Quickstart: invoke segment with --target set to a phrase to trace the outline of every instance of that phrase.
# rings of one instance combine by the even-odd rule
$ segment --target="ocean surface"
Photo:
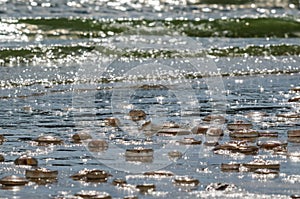
[[[24,176],[29,166],[16,166],[14,160],[24,154],[35,157],[39,162],[38,166],[59,171],[58,180],[43,185],[32,182],[18,189],[7,190],[5,186],[0,187],[0,198],[75,198],[76,192],[91,190],[108,193],[113,198],[122,198],[131,195],[143,198],[289,198],[293,195],[300,195],[300,158],[261,149],[255,156],[236,153],[215,154],[212,146],[203,145],[207,141],[217,141],[221,144],[231,140],[226,124],[241,120],[252,123],[255,130],[277,132],[279,137],[251,139],[250,144],[256,145],[264,141],[281,141],[287,143],[288,154],[300,152],[300,141],[288,140],[287,131],[300,128],[300,101],[291,103],[291,98],[300,96],[295,88],[300,86],[300,11],[299,1],[265,1],[243,0],[236,1],[176,0],[121,0],[113,1],[75,0],[71,1],[61,0],[0,0],[0,132],[7,140],[0,145],[0,152],[6,160],[0,163],[0,178],[10,175]],[[202,134],[167,137],[147,134],[140,123],[131,121],[127,114],[133,109],[144,109],[150,122],[160,127],[171,121],[187,129],[200,125],[223,128],[223,137],[212,137]],[[278,175],[261,175],[246,171],[234,172],[223,172],[220,164],[229,162],[246,163],[256,159],[280,162],[280,171]],[[84,168],[105,170],[112,175],[105,183],[76,181],[69,177]],[[80,144],[72,142],[72,136],[79,132],[89,133],[93,139],[104,139],[109,145],[107,150],[99,152],[90,150],[86,141]],[[142,147],[154,149],[154,159],[147,162],[129,161],[123,156],[127,148]],[[62,139],[65,143],[61,145],[38,146],[33,140],[42,135],[53,135]],[[198,187],[177,186],[174,182],[177,176],[189,176],[200,180]],[[234,184],[235,188],[223,191],[212,191],[205,189],[209,184],[218,182]],[[147,177],[142,173],[154,170],[167,170],[174,173],[174,177]],[[223,124],[207,123],[203,120],[206,115],[223,115],[227,121]],[[203,141],[201,145],[184,146],[177,143],[186,137],[191,137]],[[148,193],[139,192],[135,185],[153,183],[157,189]],[[106,126],[105,119],[109,117],[116,117],[120,122],[118,127]],[[184,154],[177,160],[168,157],[168,151],[177,150]],[[113,186],[112,181],[116,178],[126,179],[127,186]],[[290,112],[299,118],[279,117]],[[248,117],[252,112],[258,112],[264,116]]]

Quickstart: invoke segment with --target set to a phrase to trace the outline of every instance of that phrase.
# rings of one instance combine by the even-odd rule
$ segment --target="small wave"
[[[28,18],[15,20],[2,20],[1,22],[2,26],[8,26],[11,28],[7,30],[2,30],[2,35],[11,34],[25,35],[32,39],[38,35],[49,38],[53,37],[63,39],[88,38],[107,37],[121,33],[126,34],[153,35],[181,35],[195,37],[231,37],[235,38],[266,37],[279,37],[283,38],[290,37],[300,37],[300,23],[297,19],[285,17],[287,18],[237,18],[215,19],[201,19],[197,18],[193,20],[187,19],[172,19],[172,18],[161,20],[137,19],[103,19],[99,20],[91,19],[69,18],[36,18],[32,19]]]
[[[165,49],[143,49],[111,48],[104,46],[96,46],[99,44],[91,43],[85,43],[87,44],[70,45],[40,46],[34,46],[22,48],[8,49],[10,48],[0,49],[0,64],[4,66],[9,64],[40,63],[52,61],[53,62],[62,62],[63,60],[74,61],[78,60],[81,57],[86,57],[88,53],[96,55],[113,55],[134,58],[164,58],[185,57],[189,58],[196,57],[203,57],[207,55],[222,57],[252,56],[289,56],[293,55],[298,56],[300,55],[300,45],[290,45],[284,44],[259,46],[251,45],[244,47],[232,47],[218,48],[200,49],[196,51]]]

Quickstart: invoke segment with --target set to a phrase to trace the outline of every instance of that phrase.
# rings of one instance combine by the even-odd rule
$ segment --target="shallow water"
[[[250,142],[255,145],[260,141],[276,140],[288,142],[288,152],[299,152],[299,142],[288,141],[287,130],[300,128],[300,118],[279,118],[277,114],[293,112],[299,114],[299,102],[287,102],[290,98],[300,95],[290,89],[299,86],[299,67],[300,55],[299,40],[300,26],[298,5],[255,5],[246,4],[236,5],[210,5],[189,1],[114,1],[85,1],[59,2],[52,0],[47,3],[38,1],[1,1],[0,44],[0,132],[7,140],[0,145],[5,161],[0,163],[0,177],[16,174],[24,177],[27,166],[17,166],[12,162],[21,155],[26,154],[37,158],[41,167],[58,170],[59,174],[56,182],[41,185],[31,182],[18,190],[5,190],[3,185],[0,190],[0,198],[52,198],[59,196],[67,198],[82,190],[106,191],[114,198],[122,198],[129,195],[136,195],[140,198],[252,198],[257,197],[274,198],[288,198],[294,194],[299,194],[300,173],[298,168],[300,160],[260,149],[258,155],[226,154],[215,154],[212,147],[203,145],[204,141],[216,141],[223,143],[232,140],[227,132],[220,138],[198,135],[166,137],[153,135],[148,138],[138,127],[140,123],[131,121],[127,115],[130,109],[143,109],[147,114],[147,119],[158,125],[171,121],[188,128],[204,123],[203,118],[210,114],[223,114],[229,123],[239,120],[251,122],[254,130],[268,130],[278,132],[278,138],[258,138]],[[221,163],[231,162],[246,163],[258,158],[280,162],[279,176],[266,176],[243,171],[239,172],[221,172]],[[141,173],[158,169],[170,170],[177,176],[190,176],[199,180],[201,185],[194,187],[180,187],[173,183],[174,177],[146,177]],[[106,183],[75,181],[69,177],[83,168],[106,170],[112,174]],[[95,139],[105,139],[110,145],[106,152],[90,152],[86,142],[79,144],[73,143],[71,136],[78,132],[88,132]],[[154,158],[147,162],[129,162],[124,156],[125,150],[135,146],[150,147],[154,149]],[[33,139],[45,134],[58,136],[65,142],[61,145],[38,146]],[[215,182],[234,183],[237,188],[230,191],[206,191],[206,186]],[[141,193],[134,186],[144,183],[155,183],[156,190],[147,194]],[[185,137],[192,137],[202,141],[201,145],[184,146],[176,143]],[[119,128],[106,126],[104,119],[113,116],[120,120]],[[171,160],[166,153],[175,149],[185,153],[179,160]],[[111,184],[114,178],[125,178],[129,186],[117,187]],[[266,113],[264,117],[250,118],[246,115],[254,111]],[[221,128],[226,130],[226,125],[212,124]]]

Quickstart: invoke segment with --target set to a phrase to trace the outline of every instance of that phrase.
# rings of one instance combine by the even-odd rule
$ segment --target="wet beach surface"
[[[184,1],[99,1],[61,1],[0,1],[0,142],[0,198],[131,198],[267,198],[299,198],[300,171],[300,90],[299,3],[294,0],[285,5],[255,4],[247,0],[232,4]]]
[[[112,116],[107,101],[98,101],[91,107],[85,107],[85,111],[81,113],[72,108],[72,100],[76,92],[71,89],[69,85],[60,85],[45,89],[46,93],[40,96],[24,91],[26,96],[15,97],[1,96],[9,98],[1,99],[1,107],[5,107],[1,112],[1,134],[5,136],[6,141],[2,143],[1,148],[5,161],[1,163],[1,172],[4,176],[17,174],[24,177],[25,170],[31,166],[18,166],[14,164],[14,160],[24,154],[35,157],[38,161],[38,166],[58,171],[57,181],[42,185],[31,182],[17,191],[9,192],[4,189],[1,190],[1,197],[9,197],[13,194],[22,198],[31,197],[34,191],[34,197],[47,195],[51,197],[62,195],[66,197],[82,190],[91,190],[104,191],[110,194],[113,198],[117,197],[121,198],[127,195],[136,195],[143,198],[163,197],[190,198],[199,196],[222,197],[252,197],[263,194],[267,197],[287,197],[298,193],[299,174],[298,170],[299,162],[299,157],[289,157],[285,154],[276,154],[271,150],[260,149],[257,155],[247,155],[236,153],[214,154],[212,146],[198,145],[193,145],[187,148],[182,158],[173,162],[161,169],[171,171],[177,176],[190,176],[199,180],[200,184],[194,187],[178,187],[173,183],[174,177],[148,177],[141,174],[132,174],[115,170],[106,166],[83,144],[75,144],[72,140],[72,135],[83,130],[89,131],[94,137],[98,133],[106,133],[105,137],[109,138],[110,131],[119,132],[100,124],[106,118]],[[258,142],[275,141],[287,142],[287,148],[289,152],[299,152],[299,142],[288,141],[287,131],[299,127],[299,118],[283,118],[275,115],[289,112],[298,113],[299,103],[288,102],[289,98],[296,95],[290,91],[292,85],[296,85],[300,75],[283,75],[270,75],[223,78],[226,94],[227,113],[225,115],[228,124],[240,119],[253,123],[253,129],[263,131],[273,131],[278,133],[278,137],[265,138],[260,137],[250,141],[255,146]],[[236,162],[242,164],[256,159],[262,159],[280,162],[280,170],[277,175],[262,175],[246,171],[224,172],[220,169],[222,163]],[[100,183],[94,182],[74,181],[70,176],[85,168],[105,170],[113,176]],[[211,112],[212,105],[208,105],[209,97],[206,93],[205,83],[196,78],[192,83],[201,106],[201,114],[198,119],[202,119]],[[42,134],[56,136],[62,139],[64,143],[60,145],[39,146],[33,141]],[[218,182],[234,184],[237,188],[227,192],[214,192],[204,190],[208,184]],[[195,138],[204,141],[214,140],[220,143],[225,143],[233,139],[229,137],[229,133],[224,124],[225,135],[221,137],[213,137],[205,135],[194,135]],[[139,192],[134,186],[146,183],[153,183],[156,187],[155,191],[145,195]],[[126,179],[129,187],[117,187],[111,184],[114,178]],[[79,92],[83,99],[95,99],[95,90],[88,91],[89,85],[86,85],[87,92]],[[250,118],[246,116],[253,111],[264,112],[266,116]],[[107,84],[108,89],[96,91],[101,96],[109,96],[111,90]],[[148,104],[156,104],[157,98],[146,98]],[[8,89],[13,94],[16,90],[22,92],[23,88]],[[176,136],[180,139],[188,136]],[[98,108],[95,114],[94,108]],[[158,91],[154,89],[154,93]]]

